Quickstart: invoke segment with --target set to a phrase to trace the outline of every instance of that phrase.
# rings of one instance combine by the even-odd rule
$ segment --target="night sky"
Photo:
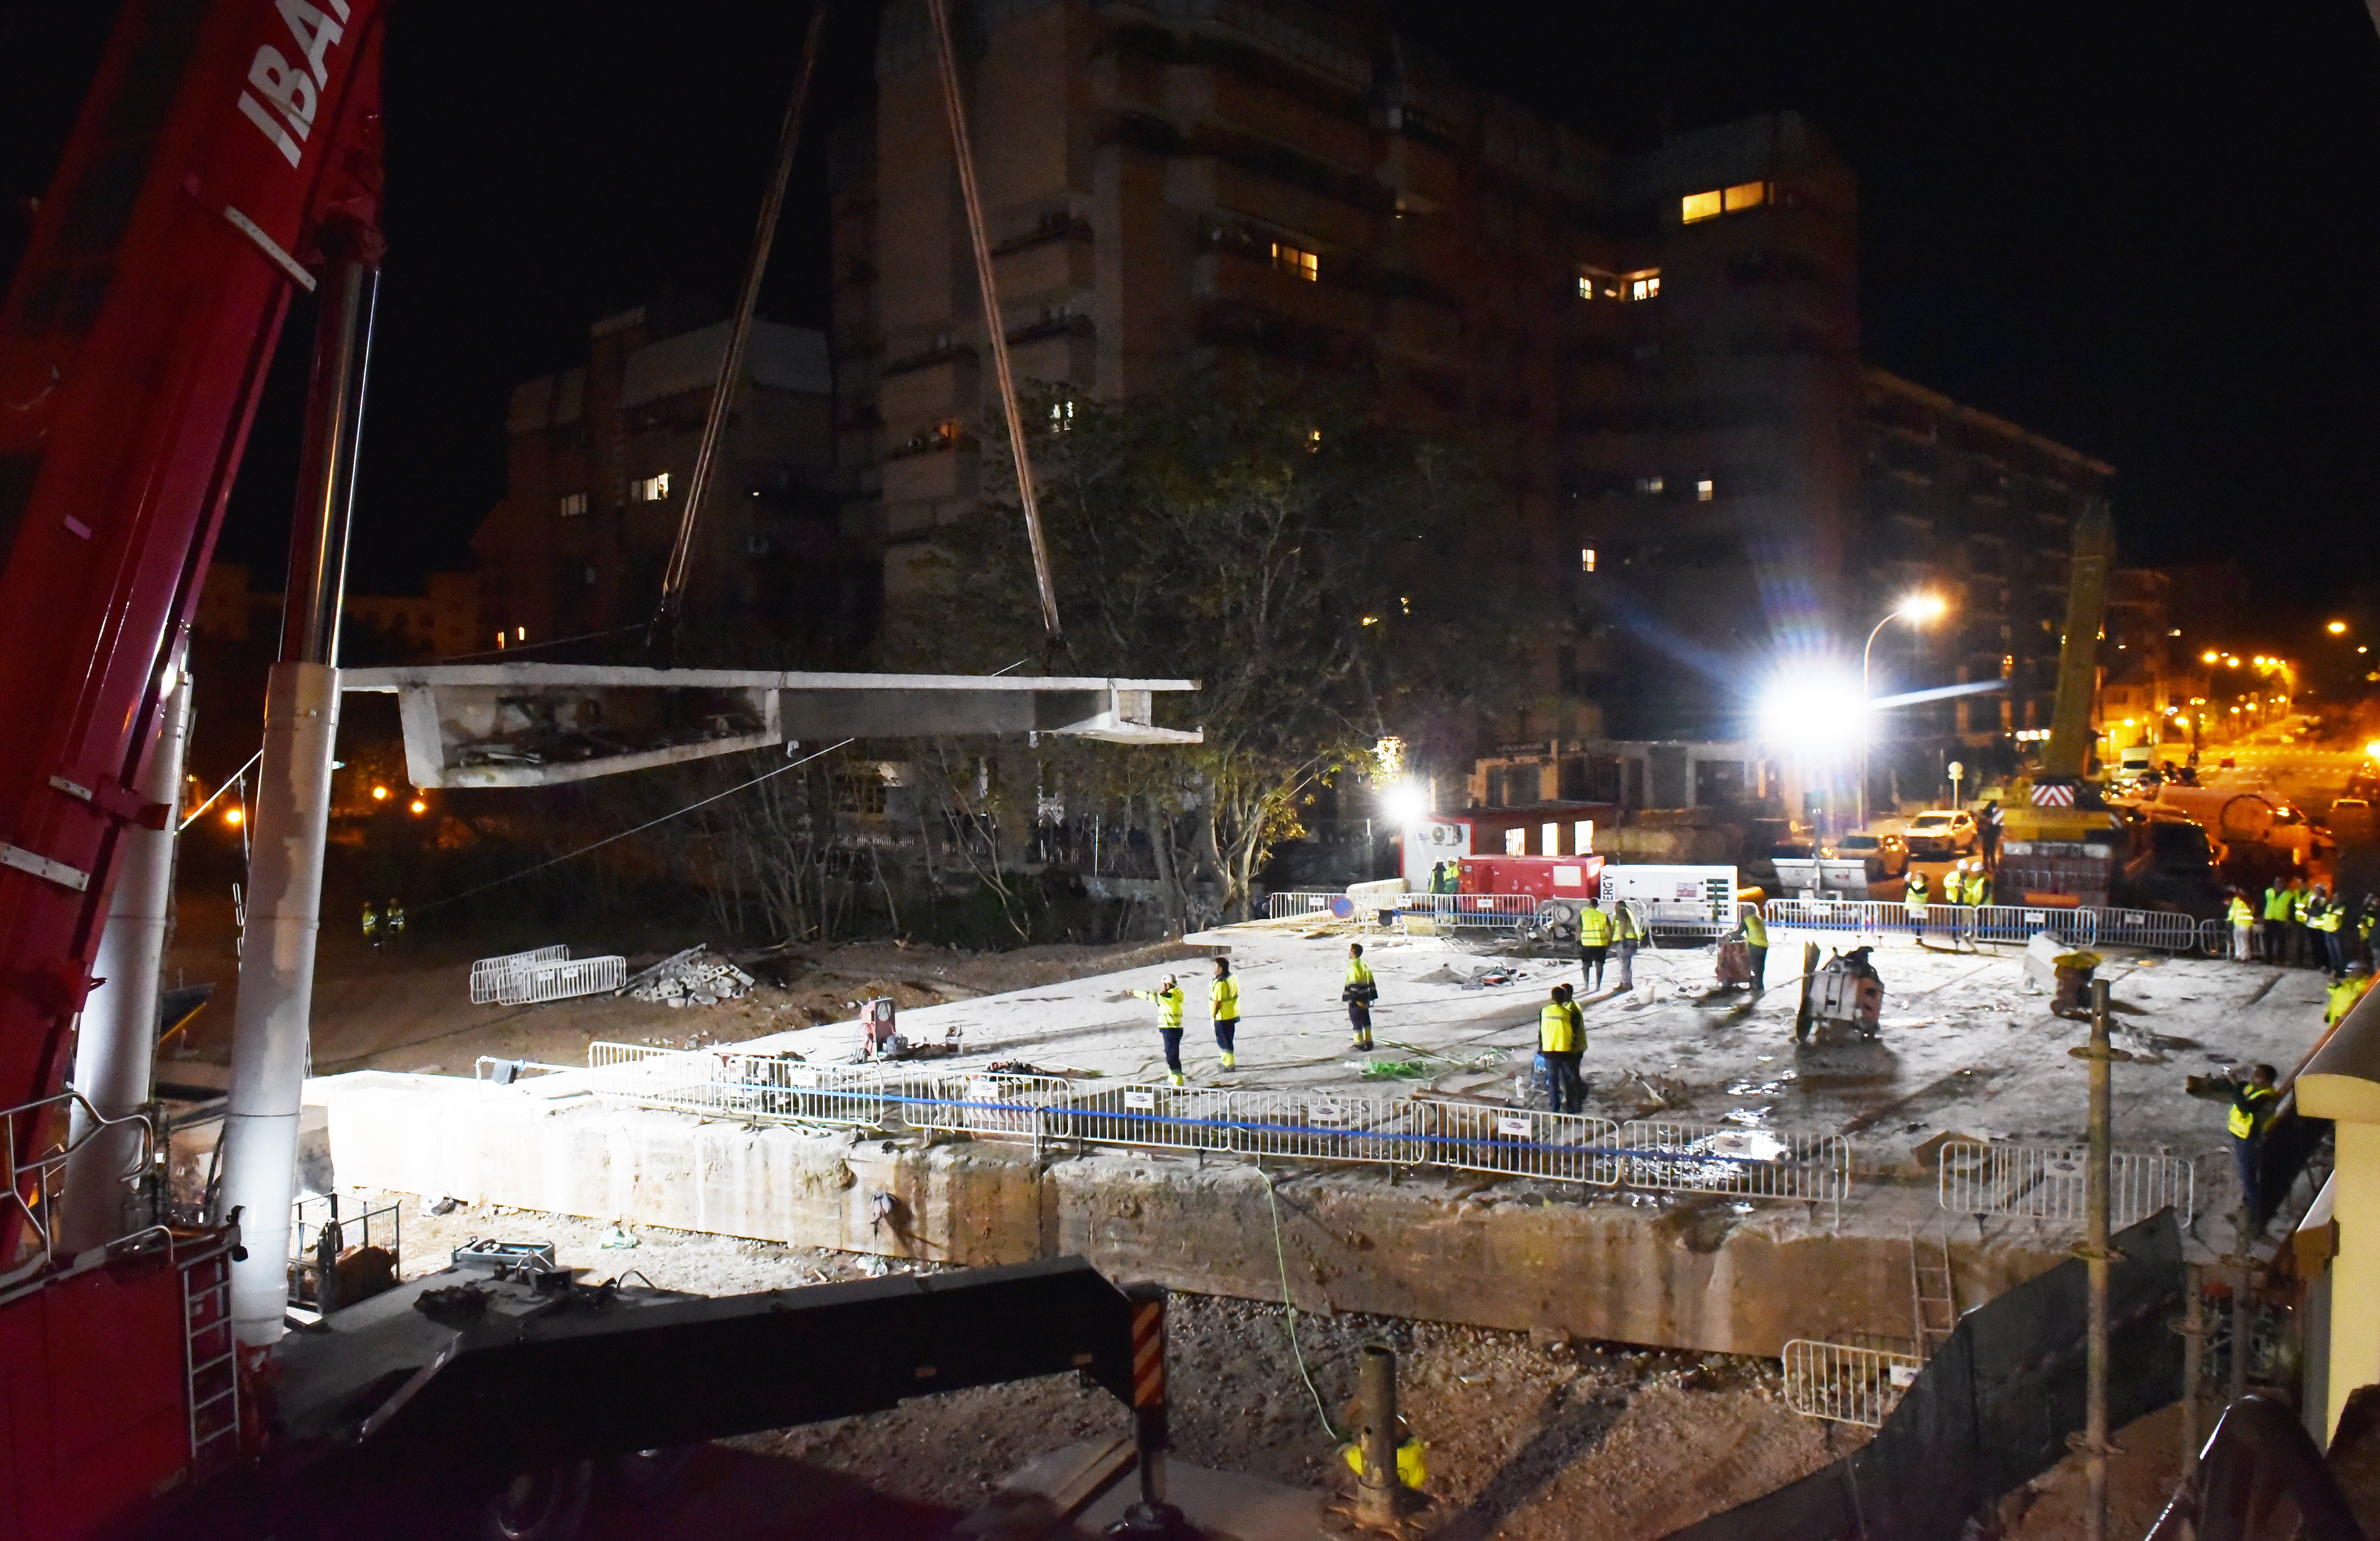
[[[1861,176],[1864,350],[1871,362],[2115,463],[2125,561],[2158,563],[2237,556],[2268,580],[2278,613],[2352,605],[2380,622],[2373,495],[2380,468],[2380,37],[2356,0],[2240,8],[2121,3],[1938,6],[1568,0],[1463,6],[1387,0],[1407,32],[1467,75],[1624,150],[1654,143],[1665,116],[1682,129],[1776,107],[1798,108],[1828,132]],[[788,7],[705,0],[610,6],[398,0],[389,63],[389,255],[365,446],[354,586],[383,591],[468,559],[468,536],[503,490],[503,403],[514,382],[582,359],[588,321],[669,288],[732,295],[805,18]],[[11,261],[102,36],[97,6],[16,3],[0,11],[0,261]],[[300,313],[249,456],[224,550],[277,581],[293,473],[304,321]],[[775,320],[822,325],[828,269],[822,118],[813,116],[762,309]],[[870,61],[868,6],[852,0],[827,49],[820,104],[832,116],[866,102]]]

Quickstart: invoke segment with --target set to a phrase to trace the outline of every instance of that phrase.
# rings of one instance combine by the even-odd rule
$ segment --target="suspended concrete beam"
[[[1201,743],[1202,732],[1158,727],[1151,722],[1156,693],[1193,691],[1196,681],[1062,677],[875,674],[619,667],[542,662],[349,669],[341,674],[342,688],[398,696],[410,781],[422,787],[528,786],[569,782],[793,742],[840,739],[1050,734],[1142,746]]]

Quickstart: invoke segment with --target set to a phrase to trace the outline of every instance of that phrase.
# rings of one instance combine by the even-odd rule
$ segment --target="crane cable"
[[[998,389],[1002,397],[1022,511],[1033,558],[1041,613],[1052,659],[1064,646],[1046,543],[1038,507],[1023,420],[1011,368],[1002,313],[998,301],[992,261],[973,162],[969,133],[961,96],[946,0],[927,0],[936,36],[938,67],[978,275],[983,314]]]
[[[741,377],[758,297],[774,239],[829,13],[831,0],[815,0],[797,72],[782,127],[773,176],[765,192],[740,294],[686,491],[681,521],[665,571],[659,603],[647,633],[648,646],[660,639],[681,606],[687,582],[698,515],[715,468],[720,443]]]

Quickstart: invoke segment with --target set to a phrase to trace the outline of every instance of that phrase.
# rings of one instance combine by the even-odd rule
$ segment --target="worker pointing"
[[[1215,973],[1209,990],[1210,1014],[1221,1068],[1227,1072],[1235,1068],[1235,1037],[1240,1017],[1239,986],[1232,976],[1229,958],[1218,955],[1213,960]]]
[[[1185,997],[1173,974],[1167,974],[1158,989],[1148,991],[1135,990],[1130,992],[1133,997],[1153,1001],[1158,1006],[1160,1037],[1168,1070],[1169,1084],[1177,1086],[1186,1084],[1181,1056],[1181,1046]]]

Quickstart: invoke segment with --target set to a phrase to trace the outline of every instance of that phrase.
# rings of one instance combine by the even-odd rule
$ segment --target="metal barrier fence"
[[[342,1253],[348,1247],[382,1245],[390,1254],[392,1280],[402,1276],[401,1207],[394,1201],[341,1219],[334,1195],[301,1194],[292,1201],[291,1251],[287,1268],[286,1298],[291,1304],[313,1305],[322,1299],[322,1270],[317,1252],[325,1223],[339,1224]],[[374,1221],[380,1221],[379,1237],[375,1240]]]
[[[1441,927],[1515,928],[1535,917],[1542,901],[1529,894],[1452,894],[1418,892],[1398,895],[1393,904],[1355,904],[1354,914],[1358,918],[1372,916],[1381,910],[1393,909],[1401,916],[1427,916]],[[1333,903],[1348,898],[1343,892],[1288,892],[1267,896],[1267,919],[1281,919],[1330,916]]]
[[[1621,1155],[1624,1160],[1621,1181],[1630,1187],[1825,1202],[1839,1206],[1850,1189],[1852,1159],[1851,1143],[1840,1135],[1782,1135],[1761,1130],[1633,1120],[1621,1126]]]
[[[554,944],[516,953],[480,960],[472,963],[469,978],[470,1001],[473,1005],[499,1004],[497,992],[501,981],[510,973],[532,964],[566,959],[569,948],[564,944]]]
[[[982,1072],[951,1074],[903,1073],[879,1067],[826,1065],[722,1050],[673,1050],[600,1042],[590,1046],[588,1088],[593,1095],[716,1119],[961,1133],[987,1136],[1320,1161],[1444,1167],[1572,1183],[1827,1203],[1839,1210],[1851,1187],[1852,1150],[1848,1138],[1641,1121],[1626,1123],[1578,1115],[1340,1091],[1232,1090],[1135,1085],[1095,1086],[1048,1075]]]
[[[2014,905],[1957,906],[1937,902],[1927,904],[1924,924],[1926,936],[1947,939],[1961,936],[1979,940],[2022,943],[2045,931],[2069,945],[2088,946],[2098,940],[2099,911],[2084,908]],[[1767,900],[1762,908],[1768,925],[1876,937],[1912,935],[1916,925],[1903,901],[1779,898]]]
[[[1449,1103],[1430,1104],[1433,1126],[1427,1137],[1434,1162],[1461,1169],[1608,1187],[1617,1186],[1622,1175],[1619,1126],[1611,1121],[1583,1115]]]
[[[1869,1348],[1795,1339],[1785,1344],[1782,1356],[1784,1399],[1790,1410],[1806,1416],[1878,1428],[1923,1368],[1921,1361],[1909,1355]]]
[[[509,1005],[532,1004],[621,989],[626,980],[625,957],[613,955],[583,959],[544,960],[518,966],[496,976],[495,1003]]]
[[[2098,910],[2096,940],[2103,943],[2135,946],[2178,953],[2192,952],[2200,947],[2200,923],[2194,916],[2168,912],[2105,908]]]
[[[1937,1200],[1942,1209],[1963,1214],[2002,1213],[2081,1225],[2086,1218],[2088,1178],[2087,1150],[1994,1145],[1954,1140],[1942,1145],[1937,1160]],[[2186,1225],[2195,1214],[2195,1167],[2188,1158],[2121,1151],[2111,1154],[2110,1224],[2120,1230],[2171,1206]]]

